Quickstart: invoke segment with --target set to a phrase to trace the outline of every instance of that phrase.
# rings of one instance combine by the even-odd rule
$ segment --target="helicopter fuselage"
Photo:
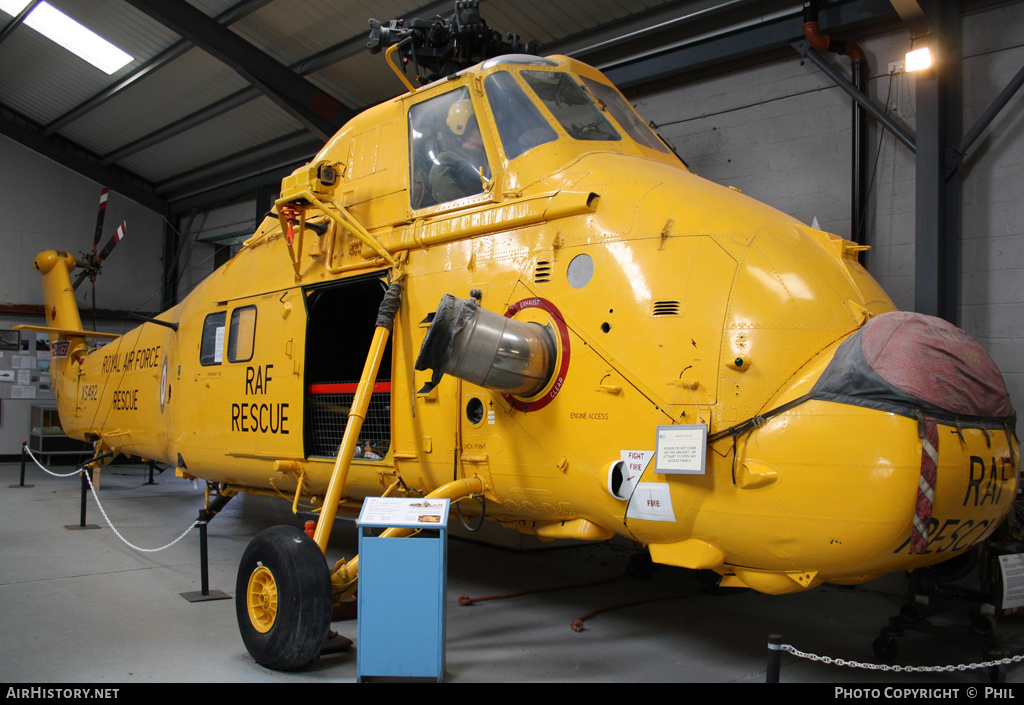
[[[655,562],[719,571],[730,583],[778,594],[825,582],[859,582],[891,571],[928,565],[965,552],[995,530],[1016,496],[1019,453],[1012,429],[940,423],[926,548],[910,546],[922,469],[921,421],[904,414],[807,397],[846,340],[895,306],[856,259],[860,247],[694,174],[651,132],[600,73],[571,59],[512,56],[493,60],[375,107],[349,122],[309,164],[284,181],[276,216],[268,217],[237,254],[160,317],[178,329],[148,323],[92,351],[74,334],[53,337],[70,343],[54,377],[64,430],[105,448],[164,462],[227,491],[273,494],[316,508],[323,500],[386,284],[400,274],[404,293],[343,495],[345,508],[386,490],[423,495],[458,478],[479,477],[484,487],[487,518],[545,538],[603,539],[618,534],[649,546]],[[445,375],[434,388],[415,362],[443,294],[466,297],[473,291],[481,309],[542,329],[551,354],[535,364],[536,381],[525,394]],[[484,161],[461,179],[468,193],[454,198],[437,183],[475,121]],[[67,266],[50,252],[48,272]],[[669,441],[662,433],[697,433]]]

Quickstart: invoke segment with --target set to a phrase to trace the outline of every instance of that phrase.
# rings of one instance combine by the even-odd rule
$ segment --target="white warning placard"
[[[1007,609],[1019,607],[1024,605],[1024,555],[1020,554],[999,555],[1003,587],[1002,608]]]
[[[706,474],[707,427],[702,424],[658,426],[657,433],[655,467],[656,472],[662,474]]]
[[[671,498],[669,485],[665,483],[659,483],[639,482],[631,496],[627,511],[627,517],[641,520],[674,522],[675,518]]]
[[[629,498],[654,455],[654,451],[642,450],[622,450],[620,456],[622,464],[621,479],[621,485],[617,492],[612,493],[623,498]]]

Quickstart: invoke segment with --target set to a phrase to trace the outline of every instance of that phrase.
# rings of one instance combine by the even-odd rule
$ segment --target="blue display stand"
[[[443,682],[445,670],[447,527],[449,499],[436,500],[397,498],[367,498],[357,521],[359,544],[357,663],[357,683],[371,677],[428,678]],[[429,530],[430,534],[411,537],[375,537],[373,529],[400,528]]]

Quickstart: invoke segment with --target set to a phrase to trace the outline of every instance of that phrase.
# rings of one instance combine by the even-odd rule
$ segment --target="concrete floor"
[[[800,651],[856,662],[877,662],[871,644],[902,604],[907,579],[899,574],[855,588],[823,586],[802,594],[776,597],[745,591],[718,594],[696,590],[698,574],[662,566],[647,578],[621,577],[637,550],[622,542],[514,551],[451,536],[448,557],[446,682],[765,682],[768,636],[774,632]],[[0,464],[0,599],[4,613],[0,639],[0,682],[27,684],[68,683],[92,685],[229,682],[353,682],[356,677],[356,651],[325,656],[302,672],[277,673],[255,665],[238,636],[233,599],[191,603],[180,594],[200,590],[199,531],[193,528],[179,543],[159,552],[137,552],[116,535],[89,496],[86,522],[101,525],[93,531],[64,528],[80,523],[80,484],[78,478],[53,478],[29,463],[25,488],[18,488],[20,464]],[[170,544],[190,526],[203,504],[203,490],[166,472],[148,486],[145,466],[107,466],[101,473],[99,499],[113,525],[126,541],[144,549]],[[249,540],[265,527],[285,523],[302,526],[287,501],[238,496],[209,525],[209,588],[233,594],[237,564]],[[989,675],[985,669],[934,673],[905,673],[848,668],[783,654],[782,683],[988,685]],[[967,613],[952,612],[933,619],[951,627],[944,635],[909,632],[900,640],[896,663],[912,667],[982,662],[984,640],[972,638]],[[356,531],[352,523],[337,523],[329,551],[330,561],[356,554]],[[459,606],[458,597],[502,595],[544,587],[569,586],[612,578],[603,583]],[[1010,654],[1024,653],[1015,615],[999,625]],[[355,641],[357,622],[335,621],[332,628]],[[1006,670],[1007,683],[1024,682],[1024,668],[1012,664]],[[570,621],[615,605],[585,620],[583,632],[570,629]]]

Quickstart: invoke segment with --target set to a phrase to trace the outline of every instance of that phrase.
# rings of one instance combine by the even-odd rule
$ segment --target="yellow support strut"
[[[456,501],[461,498],[483,493],[484,489],[484,481],[478,476],[475,476],[453,481],[445,484],[426,495],[426,499],[437,499],[442,498]],[[334,593],[336,597],[350,588],[358,576],[358,565],[359,559],[358,555],[347,561],[338,561],[331,576]],[[381,533],[381,537],[402,537],[413,533],[417,529],[401,528],[390,528]]]

